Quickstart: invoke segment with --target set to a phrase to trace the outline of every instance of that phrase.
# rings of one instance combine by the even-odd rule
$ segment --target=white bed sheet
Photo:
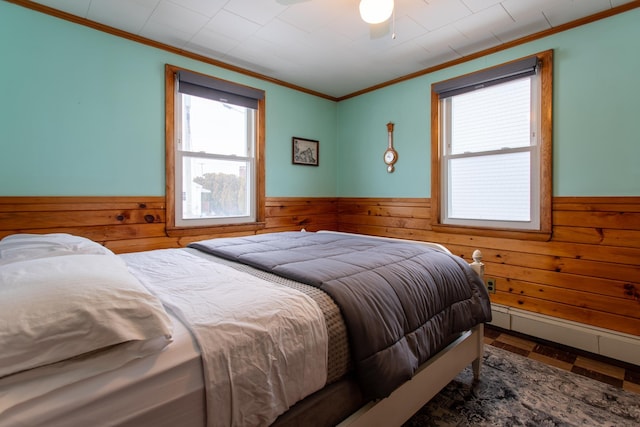
[[[204,426],[205,420],[203,374],[199,348],[182,322],[170,314],[174,327],[173,341],[159,353],[126,364],[118,369],[105,371],[104,356],[111,360],[118,357],[118,351],[127,351],[116,347],[103,354],[96,354],[80,360],[35,369],[0,379],[0,427],[34,426],[61,427],[115,425],[142,426],[151,421],[153,426]]]
[[[163,303],[176,311],[168,310],[174,328],[173,341],[159,353],[122,364],[117,361],[128,350],[117,347],[77,359],[37,368],[0,379],[0,427],[29,426],[65,427],[114,425],[123,426],[204,426],[209,420],[209,425],[240,425],[269,423],[298,400],[322,387],[326,381],[327,338],[323,315],[316,303],[301,292],[269,283],[206,259],[180,249],[121,255],[141,281],[162,295]],[[229,384],[234,396],[231,402],[222,401],[225,375],[235,376],[243,372]],[[255,382],[260,372],[269,377],[269,390],[258,389]],[[211,357],[204,365],[201,348],[208,348],[208,354],[216,354],[214,370]],[[210,337],[206,323],[212,316],[218,332]],[[277,364],[273,360],[278,351],[288,355]],[[222,346],[220,341],[245,343],[241,346]],[[232,369],[225,374],[216,373],[221,364]],[[229,315],[237,319],[232,322],[227,321]],[[208,299],[216,304],[203,304]],[[192,295],[193,288],[200,291]],[[216,381],[205,381],[215,377]]]
[[[324,315],[313,299],[299,291],[272,283],[214,261],[214,257],[197,255],[181,249],[164,249],[122,255],[133,274],[186,324],[196,337],[202,353],[207,404],[207,420],[210,427],[245,426],[259,426],[268,425],[295,403],[323,387],[326,383],[328,339]]]

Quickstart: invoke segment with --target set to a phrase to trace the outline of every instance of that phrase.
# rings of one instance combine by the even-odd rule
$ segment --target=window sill
[[[543,231],[515,230],[492,228],[481,228],[460,226],[456,225],[436,224],[432,224],[432,230],[440,233],[463,234],[487,237],[514,239],[520,240],[543,241],[549,241],[552,235],[551,231]]]

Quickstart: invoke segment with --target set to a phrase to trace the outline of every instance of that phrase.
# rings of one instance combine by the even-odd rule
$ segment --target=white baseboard
[[[631,335],[539,314],[492,303],[493,320],[490,324],[507,330],[511,330],[535,337],[565,345],[640,366],[640,336]]]

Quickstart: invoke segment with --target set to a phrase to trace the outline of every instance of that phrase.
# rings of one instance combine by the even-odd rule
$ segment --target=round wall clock
[[[385,152],[383,157],[384,161],[387,166],[387,172],[390,173],[394,172],[395,168],[394,165],[398,159],[398,155],[394,148],[393,143],[393,134],[394,124],[390,122],[387,124],[388,134],[388,146]]]

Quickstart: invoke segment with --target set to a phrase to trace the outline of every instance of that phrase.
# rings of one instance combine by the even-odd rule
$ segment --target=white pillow
[[[171,322],[160,301],[147,290],[128,270],[124,261],[117,256],[91,255],[67,255],[15,262],[0,267],[0,377],[32,368],[57,362],[83,354],[126,342],[153,343],[153,352],[158,351],[171,341],[172,327]],[[141,345],[147,352],[149,346]]]
[[[10,235],[0,240],[0,265],[31,259],[63,255],[80,254],[113,255],[113,252],[98,243],[86,238],[63,233],[53,233],[51,234],[18,234]]]

